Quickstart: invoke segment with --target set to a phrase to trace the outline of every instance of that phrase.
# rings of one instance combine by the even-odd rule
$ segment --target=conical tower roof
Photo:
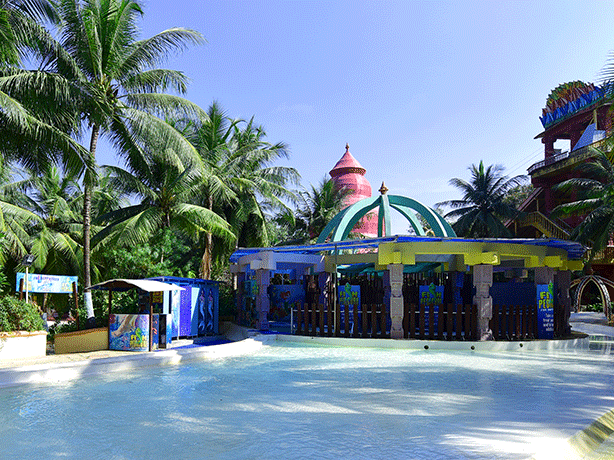
[[[346,144],[346,149],[345,153],[329,173],[332,178],[336,177],[340,175],[350,173],[359,174],[364,176],[366,173],[366,169],[362,167],[358,161],[353,157],[349,150],[349,144]]]

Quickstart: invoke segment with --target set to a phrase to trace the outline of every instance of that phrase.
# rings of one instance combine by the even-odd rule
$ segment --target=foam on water
[[[247,459],[298,458],[521,459],[532,455],[547,442],[555,446],[614,406],[612,356],[597,352],[525,353],[438,352],[419,350],[341,348],[291,345],[267,346],[255,354],[179,365],[138,369],[129,374],[87,378],[77,382],[3,389],[0,394],[0,458],[107,458],[118,459],[151,458],[202,458]]]

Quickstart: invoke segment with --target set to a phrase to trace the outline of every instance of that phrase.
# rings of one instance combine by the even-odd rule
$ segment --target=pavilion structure
[[[384,338],[425,338],[445,340],[531,339],[561,337],[569,332],[571,270],[581,270],[584,248],[579,243],[555,239],[465,239],[457,237],[447,223],[431,209],[410,198],[387,194],[382,190],[379,197],[364,198],[341,211],[324,230],[316,244],[279,247],[238,249],[231,257],[232,270],[238,280],[237,307],[241,324],[267,331],[270,325],[269,313],[275,308],[277,313],[283,308],[271,304],[275,278],[282,272],[294,290],[282,291],[281,300],[294,295],[297,300],[290,305],[282,304],[292,333],[307,335]],[[369,211],[377,213],[377,238],[347,239],[353,227]],[[389,235],[390,208],[397,210],[415,230],[416,235]],[[426,220],[436,236],[426,236],[417,215]]]

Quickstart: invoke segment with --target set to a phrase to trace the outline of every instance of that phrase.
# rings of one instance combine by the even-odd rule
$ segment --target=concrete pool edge
[[[302,343],[360,348],[364,347],[371,348],[416,349],[430,350],[499,352],[504,351],[553,351],[583,349],[588,348],[590,340],[588,336],[562,340],[543,340],[510,342],[500,341],[448,341],[426,340],[389,340],[362,338],[322,337],[275,334],[275,340],[282,342]]]
[[[197,360],[222,358],[250,354],[262,348],[269,340],[268,338],[247,339],[231,343],[183,349],[173,349],[149,353],[145,352],[141,353],[137,352],[133,355],[127,355],[83,360],[65,363],[47,363],[0,369],[0,388],[22,385],[65,382],[77,380],[82,377],[128,371],[132,369],[153,366],[170,365]]]

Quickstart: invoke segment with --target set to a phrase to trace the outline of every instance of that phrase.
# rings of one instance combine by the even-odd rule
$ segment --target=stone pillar
[[[554,276],[556,298],[555,301],[558,308],[562,309],[563,313],[563,332],[566,336],[571,333],[571,328],[569,322],[571,311],[571,299],[569,295],[569,291],[571,280],[571,271],[567,270],[565,271],[557,271]]]
[[[480,264],[473,267],[473,280],[476,291],[473,301],[477,307],[478,337],[483,341],[493,339],[492,332],[489,327],[489,322],[492,317],[492,298],[489,291],[493,281],[493,265]]]
[[[270,284],[270,270],[266,269],[258,269],[256,272],[256,283],[257,287],[256,300],[256,309],[258,316],[257,326],[259,330],[265,331],[269,330],[268,315],[270,308],[270,304],[268,292],[268,288]]]
[[[391,339],[404,339],[403,322],[403,315],[404,305],[402,289],[403,283],[403,264],[389,264],[387,272],[384,275],[384,287],[385,291],[384,300],[390,312],[391,322]]]
[[[537,267],[534,272],[535,274],[535,284],[546,284],[553,283],[554,277],[555,269],[548,267]]]

